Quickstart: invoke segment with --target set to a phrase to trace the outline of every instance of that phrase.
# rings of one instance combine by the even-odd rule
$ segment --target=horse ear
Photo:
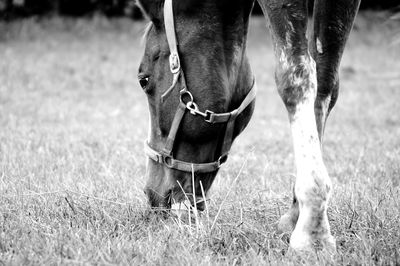
[[[161,0],[137,0],[136,2],[137,4],[145,15],[146,16],[154,23],[157,24],[161,21],[161,17],[163,2],[165,1]]]

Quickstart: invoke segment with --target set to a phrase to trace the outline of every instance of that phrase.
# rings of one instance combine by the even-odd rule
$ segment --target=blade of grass
[[[234,185],[241,174],[247,161],[249,156],[246,156],[246,158],[243,163],[237,175],[234,180],[233,180],[229,189],[223,200],[220,205],[217,213],[216,217],[215,217],[212,225],[210,231],[212,231],[220,214],[222,210],[222,207],[225,202],[230,194],[232,190]]]

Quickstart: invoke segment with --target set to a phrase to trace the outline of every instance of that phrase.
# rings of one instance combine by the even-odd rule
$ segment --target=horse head
[[[145,36],[145,49],[138,73],[139,82],[147,96],[150,116],[149,135],[144,147],[148,157],[146,173],[147,179],[145,192],[152,207],[169,208],[173,202],[181,202],[186,198],[185,193],[191,194],[190,199],[202,198],[202,191],[206,194],[213,182],[221,164],[225,162],[233,140],[247,126],[254,108],[254,79],[246,54],[246,41],[249,17],[254,1],[224,0],[225,1],[198,0],[173,1],[169,0],[140,0],[139,4],[150,21]],[[198,203],[197,208],[202,210],[202,204]]]

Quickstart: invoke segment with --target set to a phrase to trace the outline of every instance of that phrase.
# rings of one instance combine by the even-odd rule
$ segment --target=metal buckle
[[[192,101],[191,101],[186,104],[186,108],[189,110],[192,115],[194,115],[198,114],[203,116],[203,113],[201,112],[200,111],[197,104]]]
[[[205,121],[209,123],[213,123],[214,121],[214,119],[212,119],[212,114],[213,114],[215,113],[209,110],[206,110],[205,115],[206,113],[205,120]]]
[[[180,62],[179,55],[176,53],[171,53],[169,57],[170,69],[171,73],[176,74],[180,71]]]
[[[204,119],[204,120],[209,123],[213,123],[213,121],[211,118],[212,116],[210,115],[214,114],[214,112],[207,110],[205,112],[201,112],[199,109],[197,104],[193,102],[188,102],[186,105],[186,107],[190,112],[193,115],[199,115],[205,118]]]
[[[162,164],[163,162],[163,155],[161,154],[155,154],[156,160],[157,163]]]
[[[204,117],[205,121],[209,123],[213,123],[213,120],[210,118],[212,117],[211,115],[215,113],[207,109],[204,113],[200,111],[198,106],[194,101],[193,95],[188,90],[184,89],[183,88],[180,92],[180,102],[183,103],[193,116],[194,115],[199,115],[203,117]],[[183,98],[185,97],[186,96],[189,98],[187,102],[185,102]]]

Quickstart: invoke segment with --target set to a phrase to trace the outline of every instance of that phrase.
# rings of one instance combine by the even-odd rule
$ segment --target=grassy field
[[[287,254],[288,236],[276,233],[276,222],[289,206],[295,170],[287,113],[274,87],[272,46],[262,18],[252,19],[249,40],[249,54],[259,87],[256,110],[250,126],[236,141],[227,165],[223,167],[212,188],[207,212],[200,217],[198,225],[173,218],[162,218],[149,211],[142,189],[144,185],[145,159],[142,150],[147,128],[147,112],[146,97],[138,85],[136,74],[143,48],[140,41],[145,24],[122,20],[110,21],[96,17],[88,20],[32,19],[6,24],[0,22],[0,265],[43,264],[119,264],[180,265],[293,264],[304,262]],[[358,18],[342,62],[340,98],[327,124],[324,158],[335,186],[329,213],[333,233],[337,240],[338,252],[335,263],[349,265],[400,265],[400,46],[393,37],[400,23],[388,22],[385,13],[361,13]],[[330,263],[321,259],[318,264]]]

